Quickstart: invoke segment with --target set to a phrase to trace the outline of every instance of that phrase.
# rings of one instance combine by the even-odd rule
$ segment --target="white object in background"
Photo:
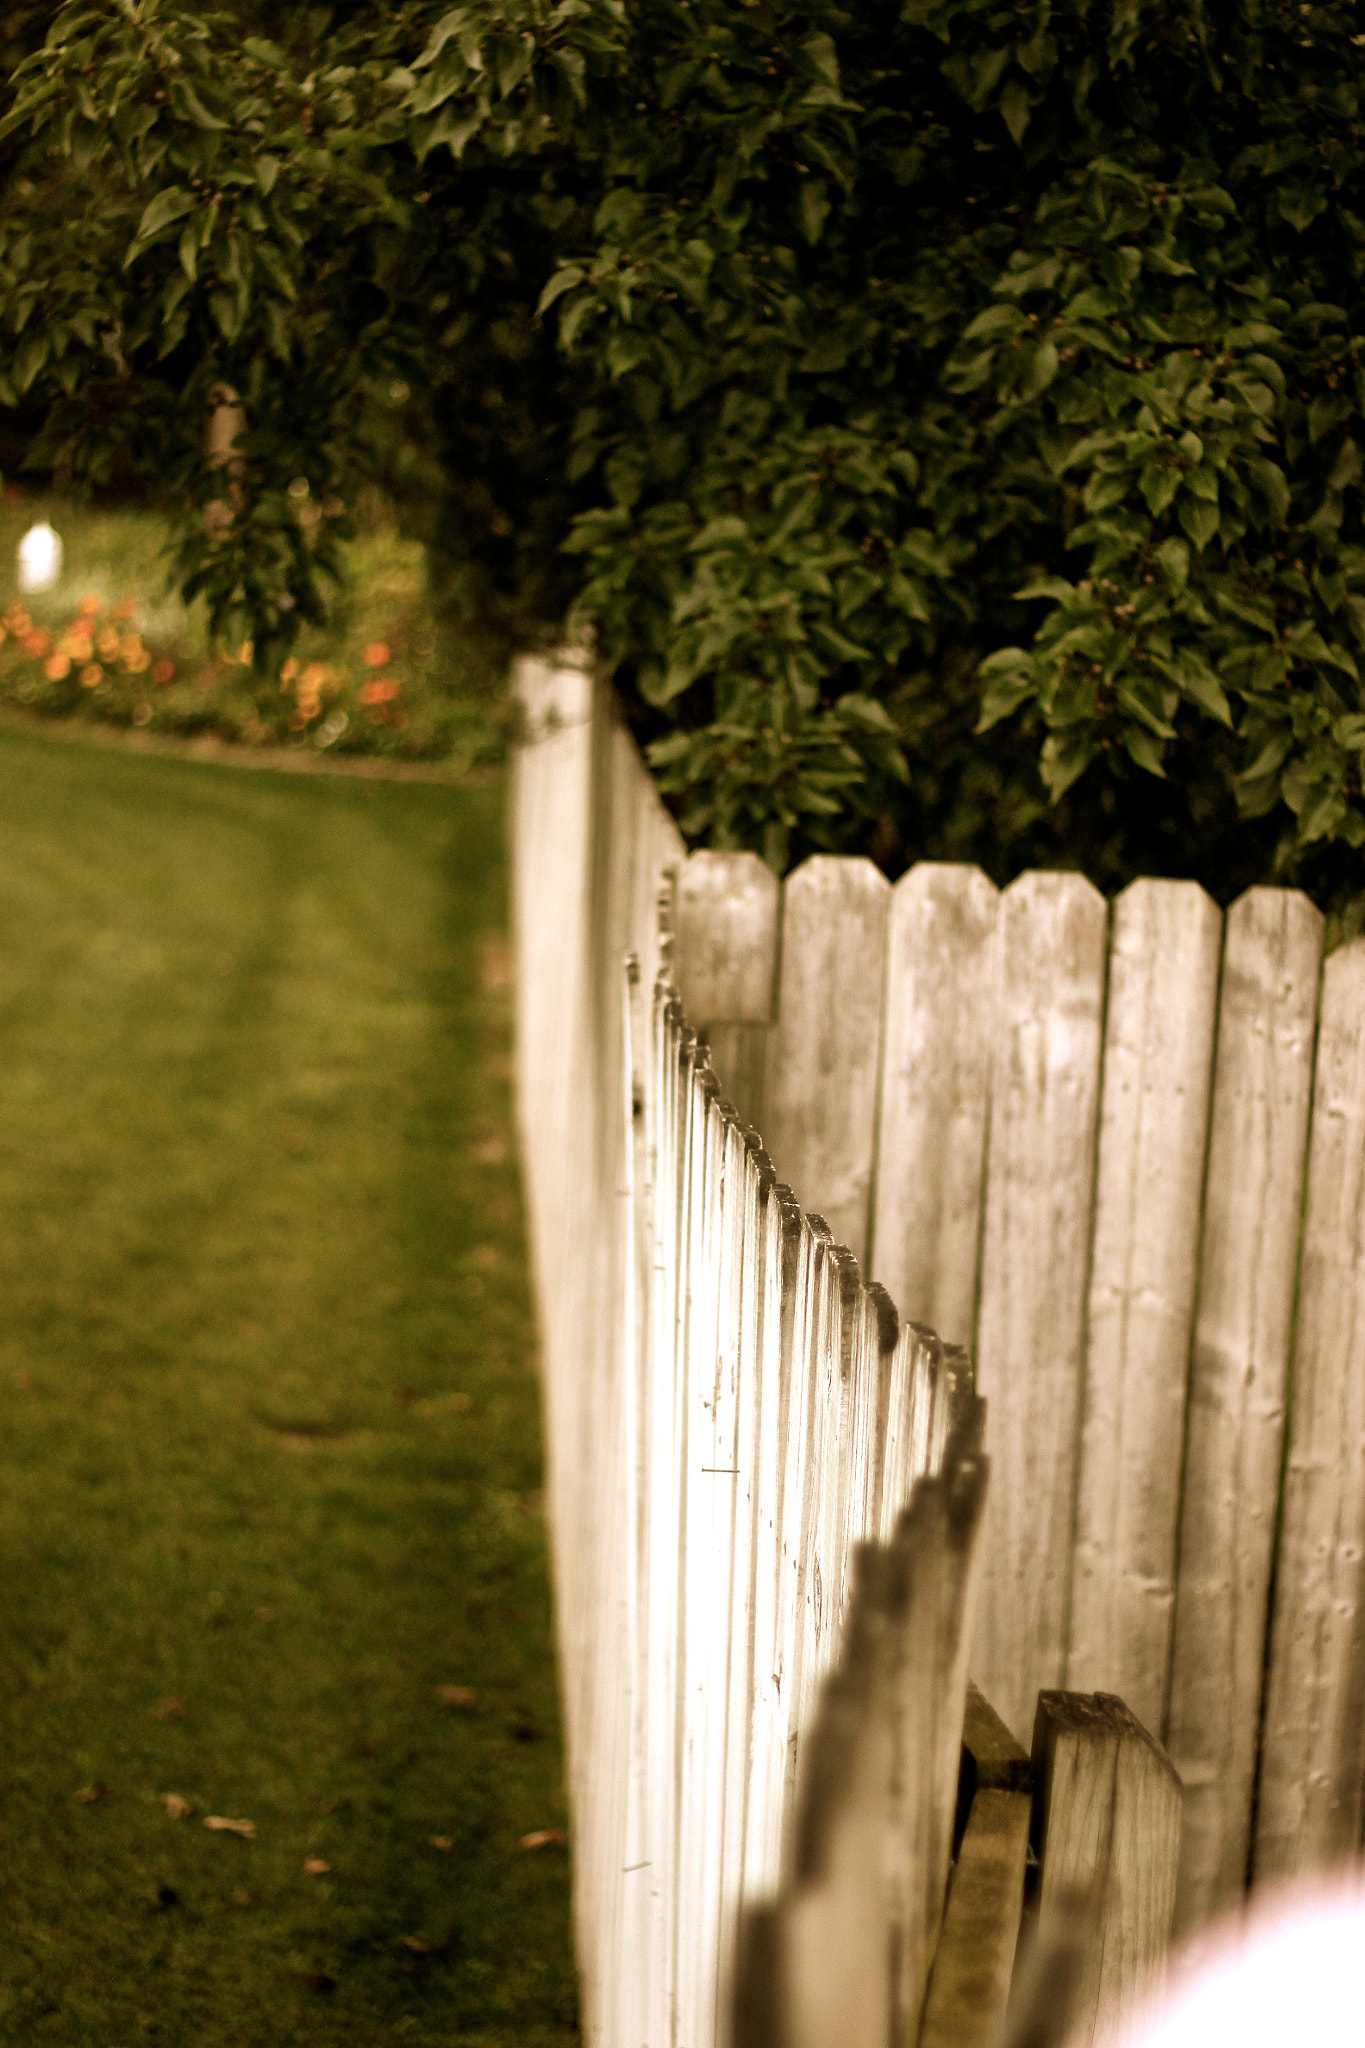
[[[1144,2011],[1122,2015],[1114,2029],[1098,2038],[1096,2048],[1220,2048],[1227,2042],[1242,2048],[1288,2048],[1288,2044],[1312,2044],[1312,2048],[1355,2048],[1361,2039],[1365,1994],[1365,1873],[1347,1868],[1332,1878],[1263,1893],[1244,1915],[1229,1917],[1190,1944],[1183,1960],[1173,1955],[1169,1985]]]
[[[60,579],[63,559],[63,544],[59,535],[45,520],[30,528],[18,545],[18,585],[21,592],[34,593],[52,589]]]

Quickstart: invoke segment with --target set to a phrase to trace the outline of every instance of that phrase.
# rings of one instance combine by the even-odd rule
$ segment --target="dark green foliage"
[[[1362,522],[1362,38],[1346,6],[911,0],[844,11],[827,0],[583,0],[347,13],[288,55],[169,5],[69,9],[22,78],[17,119],[102,174],[83,252],[12,202],[0,267],[1,359],[13,394],[63,384],[49,436],[92,469],[121,433],[200,507],[223,489],[191,434],[218,382],[242,391],[250,418],[237,519],[214,539],[189,523],[184,564],[218,609],[249,614],[266,661],[323,599],[328,550],[300,544],[280,495],[295,470],[344,501],[354,468],[378,459],[369,394],[393,377],[412,385],[426,432],[395,444],[478,601],[523,635],[577,597],[689,834],[761,847],[777,866],[810,847],[867,848],[892,867],[923,851],[981,858],[998,875],[1034,859],[1082,860],[1110,886],[1138,871],[1195,872],[1224,894],[1257,876],[1296,874],[1341,910],[1362,896],[1365,588]]]

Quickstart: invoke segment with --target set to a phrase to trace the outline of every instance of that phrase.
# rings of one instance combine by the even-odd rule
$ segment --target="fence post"
[[[1085,1695],[1046,1691],[1039,1695],[1033,1742],[1035,1785],[1033,1845],[1039,1864],[1037,1941],[1040,1949],[1069,1935],[1079,1906],[1089,1924],[1067,2039],[1081,2048],[1160,1982],[1173,1913],[1180,1838],[1182,1795],[1179,1780],[1164,1751],[1118,1697],[1104,1694]]]

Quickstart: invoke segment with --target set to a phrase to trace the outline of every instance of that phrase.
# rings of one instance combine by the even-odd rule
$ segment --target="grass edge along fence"
[[[1102,1886],[1119,1921],[1129,1991],[1164,1946],[1173,1889],[1179,1789],[1163,1758],[1124,1865],[1126,1757],[1158,1752],[1118,1703],[1061,1703],[1091,1736],[1090,1765],[1061,1772],[1104,1841],[1072,1828],[1055,1773],[1019,1824],[1022,1752],[985,1708],[1009,1756],[1002,1777],[978,1771],[960,1822],[952,1897],[939,1941],[960,1777],[967,1658],[986,1484],[978,1401],[965,1355],[900,1319],[819,1217],[805,1216],[721,1091],[672,987],[659,899],[684,850],[605,694],[572,665],[526,664],[519,681],[532,737],[515,761],[513,830],[522,1139],[543,1333],[548,1479],[575,1836],[575,1905],[587,2038],[609,2044],[724,2042],[737,1983],[739,2041],[862,2042],[917,2036],[928,1984],[925,2039],[963,2040],[964,1998],[992,2033],[1014,1964],[1030,1813],[1044,1870]],[[1154,1809],[1175,1823],[1146,1845]]]

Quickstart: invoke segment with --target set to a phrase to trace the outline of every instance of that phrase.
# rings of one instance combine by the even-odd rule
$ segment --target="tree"
[[[269,663],[324,599],[329,527],[301,529],[286,492],[296,474],[329,509],[383,456],[372,393],[408,384],[430,422],[442,523],[520,624],[556,622],[567,596],[590,625],[689,833],[760,846],[777,865],[810,846],[871,846],[889,865],[923,850],[983,857],[997,874],[1037,858],[1081,859],[1111,885],[1140,870],[1195,872],[1224,892],[1271,873],[1299,876],[1356,923],[1362,906],[1365,560],[1362,538],[1362,44],[1345,9],[1308,5],[872,0],[853,15],[826,0],[561,0],[314,16],[290,49],[157,0],[77,0],[23,69],[5,132],[30,136],[25,164],[72,165],[97,191],[79,238],[12,192],[0,252],[0,358],[9,394],[51,398],[46,444],[89,473],[126,446],[186,504],[181,572]],[[207,535],[197,513],[221,486],[198,438],[210,392],[227,383],[246,400],[242,502],[226,530]]]

